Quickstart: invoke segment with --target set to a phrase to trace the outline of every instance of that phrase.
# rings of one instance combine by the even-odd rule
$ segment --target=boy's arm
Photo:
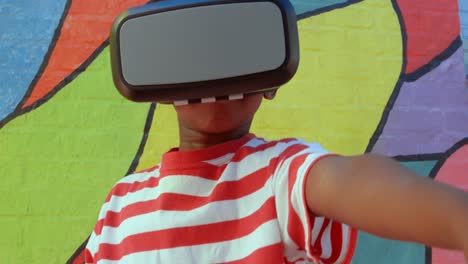
[[[326,216],[350,225],[358,229],[380,236],[392,239],[419,242],[427,245],[452,249],[463,250],[468,262],[468,193],[453,188],[418,175],[400,165],[393,160],[372,154],[366,154],[361,156],[349,157],[330,156],[318,161],[312,168],[307,177],[306,192],[306,200],[310,211],[317,215]]]

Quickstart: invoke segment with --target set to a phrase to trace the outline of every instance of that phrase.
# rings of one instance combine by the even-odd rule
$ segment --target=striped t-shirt
[[[305,181],[307,173],[317,160],[329,154],[318,144],[312,144],[296,139],[287,139],[276,141],[266,141],[249,134],[241,138],[204,149],[185,151],[172,150],[163,155],[161,164],[149,170],[125,177],[114,186],[101,209],[98,221],[86,247],[85,256],[87,263],[231,263],[305,263],[311,261],[318,263],[350,263],[356,243],[357,233],[355,229],[327,218],[314,216],[309,213],[305,200]]]

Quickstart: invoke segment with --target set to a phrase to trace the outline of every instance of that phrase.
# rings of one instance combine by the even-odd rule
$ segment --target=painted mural
[[[163,152],[176,145],[178,139],[175,114],[169,106],[132,103],[121,97],[113,86],[110,67],[108,40],[111,23],[118,14],[129,7],[144,4],[147,0],[54,0],[20,1],[0,1],[0,80],[0,168],[2,200],[0,204],[0,263],[82,263],[82,248],[96,221],[98,210],[112,185],[120,178],[134,171],[154,166]],[[393,157],[420,174],[468,190],[468,66],[468,2],[464,0],[430,0],[422,1],[400,0],[291,0],[297,12],[301,51],[301,63],[295,78],[281,89],[276,99],[263,105],[254,122],[253,132],[270,139],[293,136],[320,142],[331,151],[346,154],[373,152]],[[386,240],[361,232],[354,263],[449,264],[464,263],[461,254],[414,244]]]
[[[464,57],[465,59],[465,69],[467,78],[468,80],[468,2],[466,1],[462,1],[460,0],[459,3],[460,17],[462,33],[464,51],[465,55]],[[467,82],[467,86],[468,88],[468,84]]]

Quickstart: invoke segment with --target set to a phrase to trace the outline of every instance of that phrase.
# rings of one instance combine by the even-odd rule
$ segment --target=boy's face
[[[219,101],[211,103],[202,103],[174,106],[178,116],[179,127],[196,131],[201,133],[214,134],[226,133],[240,129],[244,127],[249,128],[255,114],[261,103],[263,94],[259,93],[260,94],[245,95],[243,99]]]

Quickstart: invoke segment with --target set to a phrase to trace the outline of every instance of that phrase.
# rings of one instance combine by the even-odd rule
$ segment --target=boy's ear
[[[271,91],[264,92],[263,97],[268,100],[271,100],[275,98],[276,94],[278,88],[273,89],[275,90],[269,90]]]

